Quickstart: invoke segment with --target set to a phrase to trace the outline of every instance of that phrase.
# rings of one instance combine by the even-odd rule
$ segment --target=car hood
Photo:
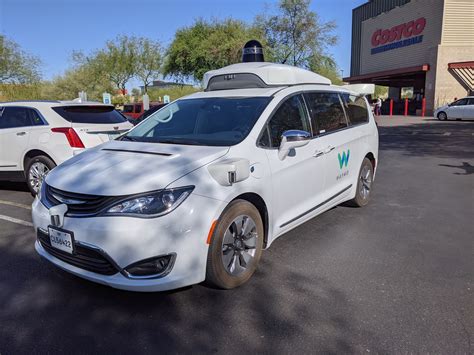
[[[438,111],[447,109],[449,106],[450,105],[445,105],[440,107],[439,107],[434,111],[437,112],[438,112]]]
[[[134,142],[126,141],[111,141],[79,154],[53,169],[47,176],[45,181],[49,185],[61,190],[78,193],[109,196],[126,195],[156,190],[164,188],[172,182],[188,173],[213,161],[225,155],[228,151],[229,147],[220,147],[166,144]]]

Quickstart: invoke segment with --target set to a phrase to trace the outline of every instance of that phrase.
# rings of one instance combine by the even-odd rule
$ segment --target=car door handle
[[[16,135],[18,136],[22,136],[26,135],[26,132],[22,131],[24,132],[17,132]]]
[[[336,148],[332,146],[329,146],[324,149],[322,150],[317,150],[314,154],[313,156],[315,157],[319,157],[330,152]]]
[[[323,150],[324,154],[326,154],[330,152],[336,148],[333,146],[329,146],[327,147]]]

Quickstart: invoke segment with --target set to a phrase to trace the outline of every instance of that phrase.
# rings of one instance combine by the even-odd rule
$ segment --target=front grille
[[[48,208],[59,204],[64,203],[69,207],[66,216],[94,215],[98,213],[110,204],[115,198],[107,196],[91,195],[68,192],[60,190],[48,185],[45,185],[43,197],[46,201],[44,203]]]
[[[70,254],[55,248],[51,246],[49,236],[48,234],[40,230],[38,230],[37,236],[40,243],[47,252],[53,256],[67,263],[85,270],[104,275],[113,275],[118,272],[117,268],[105,257],[98,251],[75,243],[74,248],[74,254]]]

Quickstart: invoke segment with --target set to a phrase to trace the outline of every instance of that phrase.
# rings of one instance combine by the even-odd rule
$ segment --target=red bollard
[[[426,100],[423,96],[422,101],[422,107],[421,116],[424,117],[425,117],[426,105]]]
[[[406,116],[408,115],[408,100],[406,97],[405,101],[404,114],[404,116]]]
[[[393,114],[393,99],[390,99],[389,114],[391,117]]]

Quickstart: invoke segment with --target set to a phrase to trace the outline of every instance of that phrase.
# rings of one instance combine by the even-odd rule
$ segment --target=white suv
[[[89,150],[64,163],[49,174],[33,204],[33,222],[37,234],[36,249],[41,256],[61,268],[81,277],[117,288],[138,291],[156,291],[177,288],[205,281],[220,288],[233,288],[247,281],[256,269],[263,249],[268,248],[276,238],[321,213],[345,201],[361,207],[368,203],[378,159],[378,134],[375,121],[363,92],[332,86],[329,80],[309,71],[289,66],[261,62],[237,64],[207,73],[204,80],[205,91],[178,100],[162,108],[118,139]]]
[[[119,112],[115,111],[113,106],[96,103],[85,103],[50,101],[27,101],[22,102],[6,102],[0,103],[0,180],[26,180],[29,188],[33,194],[37,193],[46,174],[57,165],[61,163],[87,148],[106,142],[133,127]]]

